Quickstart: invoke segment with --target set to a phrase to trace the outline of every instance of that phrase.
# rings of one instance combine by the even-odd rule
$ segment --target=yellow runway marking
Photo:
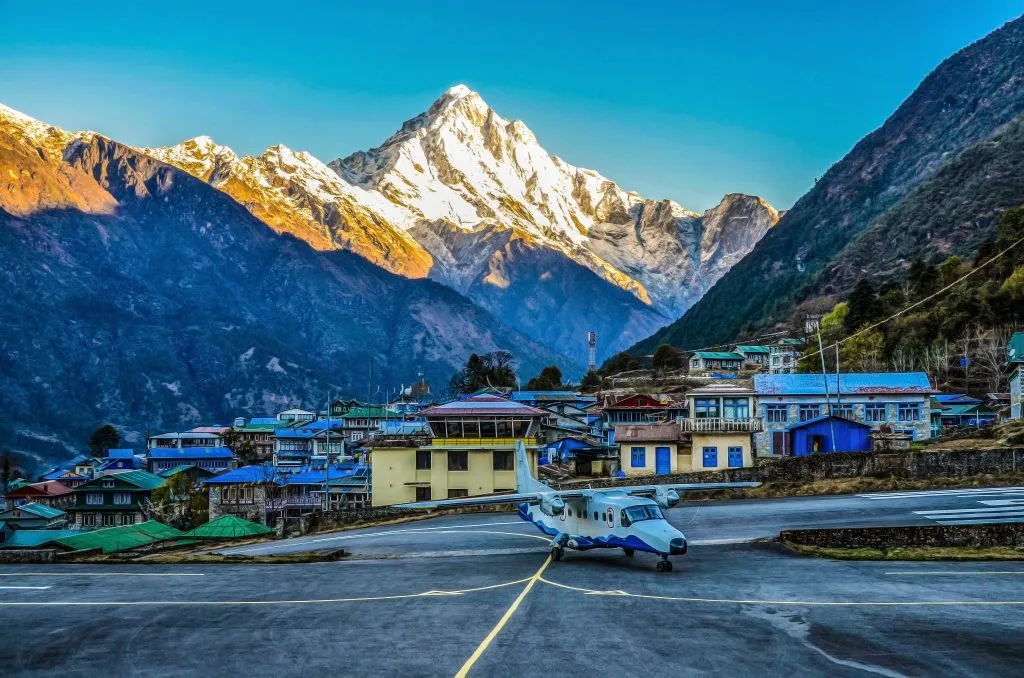
[[[541,576],[551,562],[551,558],[549,554],[545,561],[534,575],[530,577],[527,584],[496,625],[488,634],[456,674],[456,678],[464,678],[510,619]]]
[[[26,606],[48,606],[52,607],[69,606],[147,606],[151,605],[182,606],[259,605],[327,604],[332,603],[365,602],[396,600],[425,597],[454,596],[512,586],[534,581],[535,575],[524,579],[479,587],[449,591],[431,590],[419,593],[364,597],[325,599],[272,600],[238,601],[197,601],[189,600],[167,601],[62,601],[12,602],[0,601],[0,607]]]
[[[720,604],[738,604],[788,606],[853,607],[868,607],[872,606],[885,607],[934,606],[1024,606],[1024,600],[1012,601],[815,601],[703,598],[630,593],[619,590],[595,590],[567,585],[538,577],[539,581],[555,587],[578,592],[588,595],[604,595],[612,597],[627,597],[651,600]]]

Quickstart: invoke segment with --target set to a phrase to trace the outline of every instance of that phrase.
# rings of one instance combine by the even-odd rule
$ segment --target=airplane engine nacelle
[[[563,499],[557,496],[542,496],[539,505],[541,511],[545,514],[552,517],[560,515],[565,510],[565,503]]]
[[[659,507],[666,509],[674,507],[680,500],[679,494],[674,490],[670,488],[660,488],[656,490],[655,496],[655,500]]]

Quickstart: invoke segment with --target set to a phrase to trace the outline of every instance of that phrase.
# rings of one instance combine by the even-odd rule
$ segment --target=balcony
[[[718,433],[733,432],[754,433],[763,431],[763,421],[759,418],[729,419],[723,418],[679,418],[679,423],[683,432],[698,433]]]
[[[526,437],[524,438],[433,438],[431,442],[433,447],[447,447],[463,449],[481,448],[486,449],[515,448],[517,441],[522,441],[527,448],[536,447],[536,438],[532,437]]]

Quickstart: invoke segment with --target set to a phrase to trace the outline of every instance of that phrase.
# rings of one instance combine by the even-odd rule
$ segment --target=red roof
[[[72,490],[58,481],[45,481],[24,486],[8,493],[6,498],[13,499],[43,497],[51,497],[69,494]]]

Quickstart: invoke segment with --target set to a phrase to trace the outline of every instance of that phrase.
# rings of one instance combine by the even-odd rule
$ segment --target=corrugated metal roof
[[[744,359],[742,355],[738,353],[728,352],[702,351],[697,351],[693,354],[702,359],[733,360],[742,360]]]
[[[38,547],[61,538],[78,535],[82,532],[75,530],[50,530],[43,529],[39,530],[16,530],[4,541],[0,543],[0,549],[11,549],[22,548],[29,549]]]
[[[226,539],[259,536],[271,534],[275,531],[263,525],[230,515],[226,515],[209,522],[183,534],[183,537],[202,539]]]
[[[638,425],[619,425],[615,427],[615,443],[642,442],[675,442],[681,439],[681,430],[678,423],[660,423],[662,424]]]
[[[73,536],[64,537],[56,540],[57,544],[72,550],[79,550],[101,548],[103,553],[111,553],[136,548],[157,542],[182,536],[182,532],[172,527],[150,520],[137,525],[114,527],[79,533]]]
[[[997,412],[981,404],[944,404],[941,412],[942,416],[965,416],[963,415],[995,416]]]
[[[1010,362],[1024,362],[1024,332],[1015,332],[1008,343],[1007,350],[1007,355]]]
[[[129,459],[134,457],[134,450],[129,448],[117,448],[107,450],[107,458],[114,459]]]
[[[194,464],[181,464],[158,472],[157,475],[164,478],[169,478],[172,476],[194,467]]]
[[[478,415],[520,415],[533,417],[538,416],[550,416],[548,412],[496,396],[482,395],[455,401],[421,411],[419,416],[432,417]]]
[[[841,422],[845,425],[848,424],[863,428],[872,428],[869,424],[850,419],[843,417],[832,415],[822,415],[787,426],[785,430],[789,431],[801,428],[822,421],[831,419],[837,423]]]
[[[261,483],[276,482],[279,475],[278,471],[272,466],[251,465],[227,471],[211,478],[205,480],[203,484],[229,484],[252,483]]]
[[[225,458],[229,459],[233,457],[232,451],[226,447],[185,447],[180,449],[176,448],[151,448],[147,451],[150,459],[220,459]]]
[[[57,518],[64,515],[64,511],[54,508],[44,504],[34,502],[17,506],[10,508],[35,515],[41,518],[48,519]]]
[[[139,489],[150,490],[163,485],[166,479],[154,474],[141,470],[126,470],[122,471],[116,471],[96,478],[79,487],[95,487],[97,482],[106,478],[116,478],[134,485]]]
[[[736,345],[733,350],[738,353],[762,353],[766,354],[770,353],[770,349],[766,346],[750,345]]]
[[[925,373],[921,372],[909,373],[847,373],[838,375],[842,395],[929,394],[934,392]],[[836,394],[836,374],[830,374],[823,379],[822,374],[780,374],[770,375],[762,374],[754,376],[754,390],[760,395],[824,395],[826,379],[829,394]]]

